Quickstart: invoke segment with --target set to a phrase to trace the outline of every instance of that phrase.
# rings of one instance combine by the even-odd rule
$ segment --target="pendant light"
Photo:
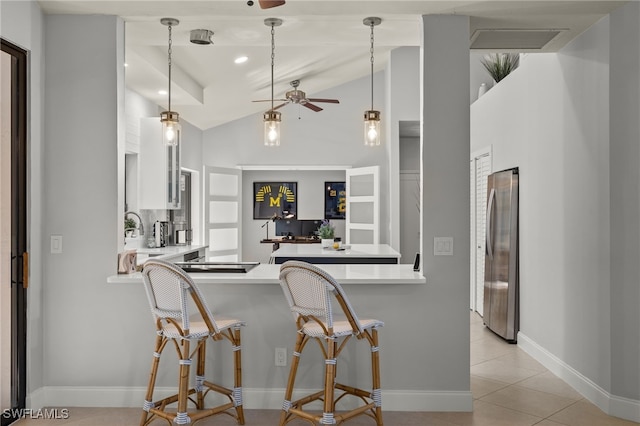
[[[179,24],[179,20],[172,18],[162,18],[160,22],[164,25],[168,27],[168,81],[168,110],[161,112],[161,116],[163,141],[166,145],[178,146],[180,142],[181,127],[179,121],[179,115],[177,112],[171,111],[171,68],[172,64],[171,60],[172,48],[172,27]]]
[[[371,30],[370,37],[370,45],[371,81],[371,109],[364,112],[364,142],[365,146],[376,146],[380,145],[380,135],[381,131],[380,126],[380,111],[374,110],[373,107],[373,95],[374,91],[373,84],[374,62],[374,27],[381,23],[381,18],[375,17],[368,17],[363,20],[363,24],[369,26]]]
[[[275,32],[274,27],[282,25],[282,20],[278,18],[268,18],[264,20],[264,24],[271,27],[271,109],[265,112],[263,116],[264,126],[264,142],[265,146],[280,146],[280,133],[281,113],[274,110],[274,69],[275,47]]]

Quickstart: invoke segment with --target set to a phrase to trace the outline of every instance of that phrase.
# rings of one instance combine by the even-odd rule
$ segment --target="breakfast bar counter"
[[[350,284],[426,284],[426,278],[419,272],[413,271],[413,266],[406,264],[322,264],[322,268],[336,279],[341,285]],[[279,284],[279,273],[281,265],[273,264],[260,264],[245,272],[198,272],[189,274],[197,285],[216,284]],[[142,283],[141,272],[129,274],[119,274],[108,277],[107,282],[117,284],[135,284]]]

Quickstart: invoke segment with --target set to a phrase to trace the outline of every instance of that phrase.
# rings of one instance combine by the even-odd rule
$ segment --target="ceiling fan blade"
[[[271,99],[264,99],[262,100],[254,100],[251,102],[271,102]],[[274,99],[274,101],[281,102],[285,102],[289,100],[285,99]]]
[[[272,108],[272,110],[275,110],[280,108],[288,104],[288,102],[284,102],[286,103],[283,103]]]
[[[339,100],[333,99],[329,99],[311,98],[306,99],[311,102],[316,102],[335,103],[339,103]]]
[[[283,0],[259,0],[259,4],[262,10],[263,9],[267,9],[283,5],[286,2]]]
[[[322,108],[308,102],[304,103],[302,103],[300,104],[316,112],[322,111],[323,110]]]

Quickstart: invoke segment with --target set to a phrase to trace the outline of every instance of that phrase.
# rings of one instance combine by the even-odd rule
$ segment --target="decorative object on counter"
[[[123,252],[118,254],[118,274],[128,274],[136,272],[137,255],[136,250],[127,250]]]
[[[342,241],[340,237],[336,237],[337,238],[334,238],[332,247],[334,248],[332,249],[338,250],[342,248]]]
[[[150,248],[156,248],[156,242],[154,236],[152,239],[151,237],[147,239],[147,247]]]
[[[282,20],[277,18],[268,18],[264,20],[264,24],[271,27],[271,109],[265,112],[263,116],[264,128],[264,146],[280,146],[280,134],[281,112],[275,111],[274,104],[274,69],[275,47],[275,27],[282,25]]]
[[[325,211],[324,216],[325,219],[345,219],[346,215],[346,190],[345,181],[340,182],[324,182],[325,192],[325,200],[324,207]]]
[[[253,219],[270,219],[275,215],[284,218],[295,218],[297,209],[297,182],[253,182],[254,194],[254,204]]]
[[[133,237],[133,234],[137,227],[136,221],[130,218],[126,218],[124,221],[124,226],[125,236],[129,237]]]
[[[370,35],[370,54],[371,76],[371,109],[364,112],[364,142],[365,146],[379,146],[381,133],[380,124],[380,111],[374,110],[373,107],[373,98],[374,90],[373,86],[374,64],[374,27],[381,23],[381,18],[375,17],[368,17],[363,20],[363,24],[369,26],[371,30]]]
[[[515,53],[496,53],[494,54],[490,54],[481,60],[482,64],[494,80],[497,83],[503,79],[519,66],[519,54]]]
[[[335,227],[331,223],[329,219],[325,219],[318,228],[317,233],[318,236],[321,240],[321,246],[324,248],[328,248],[333,246],[334,240]]]
[[[138,232],[139,237],[144,235],[144,229],[143,222],[139,214],[133,211],[128,211],[124,213],[124,219],[125,219],[124,223],[125,235],[127,236],[133,236],[133,231],[131,235],[127,235],[127,230],[134,230],[138,229],[139,233]],[[135,215],[138,219],[138,224],[137,226],[135,220],[127,218],[130,215]]]
[[[481,83],[481,84],[478,90],[478,99],[482,96],[487,92],[488,88],[486,83]]]

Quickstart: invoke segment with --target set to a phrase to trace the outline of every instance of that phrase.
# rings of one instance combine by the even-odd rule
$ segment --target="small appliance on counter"
[[[154,225],[154,229],[155,245],[157,247],[164,247],[168,246],[170,233],[169,232],[169,223],[165,221],[156,221]]]
[[[189,229],[187,229],[187,222],[174,222],[173,227],[174,244],[179,246],[184,245],[190,245],[192,238],[192,231]]]

